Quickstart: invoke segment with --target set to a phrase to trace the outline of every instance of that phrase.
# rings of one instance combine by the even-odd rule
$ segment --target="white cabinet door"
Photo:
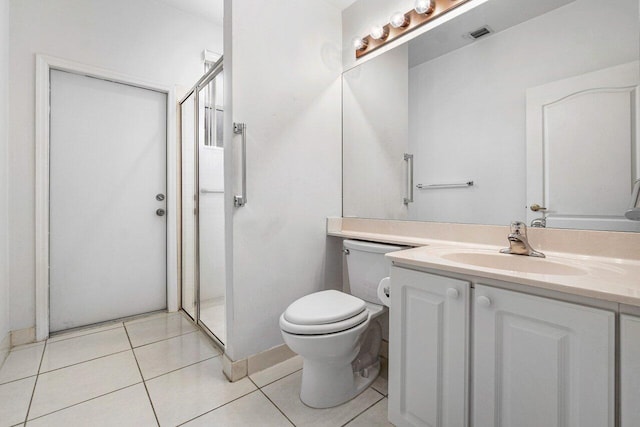
[[[468,282],[400,268],[393,267],[391,274],[389,405],[389,420],[397,426],[461,427],[467,425],[468,366],[469,300],[470,286]]]
[[[614,313],[602,310],[479,285],[475,289],[472,308],[474,312],[472,422],[473,427],[513,426],[522,427],[602,427],[614,425],[614,360],[615,318]]]
[[[621,427],[635,427],[640,426],[640,318],[626,315],[622,315],[620,323],[620,355],[621,359],[620,374],[620,393],[621,415]]]

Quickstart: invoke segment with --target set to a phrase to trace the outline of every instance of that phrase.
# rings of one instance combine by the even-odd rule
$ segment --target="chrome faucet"
[[[530,245],[527,238],[526,225],[525,223],[519,221],[511,222],[511,232],[508,236],[510,247],[501,250],[500,252],[506,254],[522,255],[545,258],[544,254],[533,249]]]

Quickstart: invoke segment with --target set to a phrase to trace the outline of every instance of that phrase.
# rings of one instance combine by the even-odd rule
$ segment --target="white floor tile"
[[[0,386],[0,427],[12,426],[25,421],[36,377],[31,377],[5,384]]]
[[[184,318],[181,313],[173,313],[168,315],[154,317],[148,320],[129,322],[124,323],[133,346],[136,347],[174,337],[196,330],[196,326],[191,322]]]
[[[144,378],[149,379],[180,368],[220,355],[220,351],[215,347],[209,338],[205,336],[202,332],[197,331],[166,340],[139,347],[134,350],[135,354]]]
[[[343,425],[383,398],[381,394],[370,388],[366,390],[358,396],[350,401],[337,407],[325,409],[313,409],[303,404],[299,398],[302,372],[300,371],[275,382],[261,389],[282,411],[297,427],[310,426],[321,426],[334,427]]]
[[[131,349],[126,333],[123,327],[81,336],[47,344],[42,362],[40,373],[45,372],[97,358]]]
[[[394,427],[388,420],[388,399],[385,398],[346,425],[346,427]]]
[[[41,361],[44,348],[44,342],[36,345],[29,345],[25,347],[17,347],[11,350],[5,362],[0,369],[0,384],[36,375]]]
[[[132,351],[127,351],[64,368],[39,375],[29,415],[29,419],[35,418],[134,384],[141,382],[141,377],[133,355]]]
[[[300,356],[296,356],[285,361],[263,370],[250,375],[251,380],[259,387],[261,388],[273,382],[297,371],[302,369],[303,360]]]
[[[134,427],[157,426],[156,420],[149,400],[144,385],[139,384],[96,398],[28,422],[27,427],[61,427],[74,426],[109,427],[113,426],[124,427]]]
[[[183,425],[186,427],[205,427],[214,426],[237,427],[253,426],[276,427],[291,427],[292,425],[260,391],[256,391],[252,393],[193,420]]]
[[[109,330],[118,328],[123,326],[123,321],[118,321],[120,322],[115,322],[106,324],[102,324],[98,326],[89,326],[81,328],[74,329],[70,331],[66,331],[58,333],[50,337],[46,342],[51,343],[81,336]]]
[[[184,368],[150,380],[146,383],[161,426],[173,426],[185,422],[255,390],[256,388],[247,377],[233,384],[227,380],[222,372],[220,357],[215,358]]]

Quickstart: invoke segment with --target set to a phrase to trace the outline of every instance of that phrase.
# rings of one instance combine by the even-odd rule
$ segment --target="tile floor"
[[[372,387],[353,400],[339,407],[321,410],[307,408],[298,399],[301,375],[301,359],[297,357],[233,383],[228,382],[222,373],[220,351],[181,313],[153,315],[149,317],[58,335],[44,342],[13,348],[0,371],[0,427],[9,426],[191,426],[387,426],[387,382],[380,377]]]

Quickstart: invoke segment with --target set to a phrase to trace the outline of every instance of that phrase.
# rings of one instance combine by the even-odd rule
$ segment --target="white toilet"
[[[380,369],[380,364],[378,355],[382,337],[379,318],[386,310],[376,293],[381,280],[389,275],[390,262],[383,257],[385,253],[405,249],[401,247],[360,241],[344,240],[350,289],[350,294],[333,290],[317,292],[303,297],[292,303],[280,317],[280,326],[285,343],[303,358],[302,384],[300,398],[308,406],[315,408],[326,408],[339,405],[353,398],[363,391],[376,379]]]

